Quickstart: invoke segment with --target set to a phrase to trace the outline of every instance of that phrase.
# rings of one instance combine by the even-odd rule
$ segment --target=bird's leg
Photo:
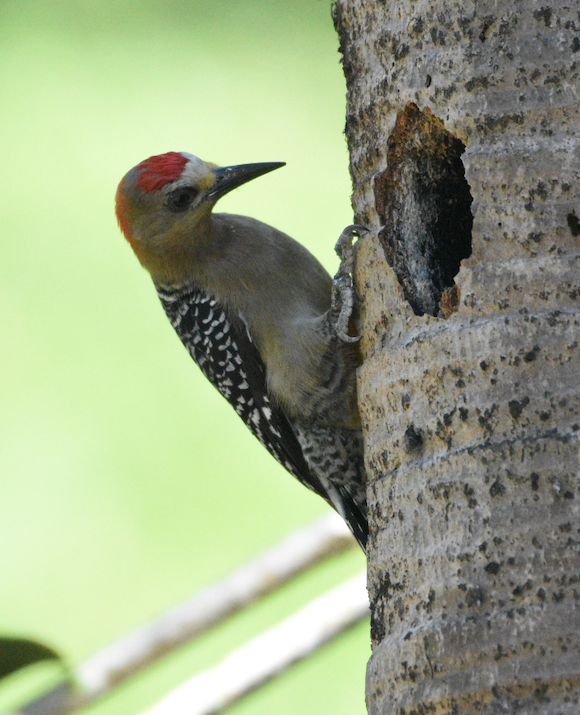
[[[335,250],[340,258],[340,265],[333,282],[331,306],[328,316],[328,326],[343,342],[354,343],[360,340],[360,336],[354,337],[348,335],[349,320],[354,312],[356,297],[353,282],[353,275],[355,264],[355,250],[353,244],[354,237],[360,237],[361,233],[366,233],[369,229],[361,225],[353,224],[345,228],[341,234],[335,246]]]

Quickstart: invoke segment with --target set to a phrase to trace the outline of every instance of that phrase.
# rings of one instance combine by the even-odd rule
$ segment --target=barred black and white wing
[[[177,291],[158,290],[159,297],[173,326],[190,354],[205,375],[219,392],[225,397],[252,432],[278,461],[311,489],[326,496],[322,485],[311,475],[295,435],[284,415],[272,405],[267,393],[265,367],[255,346],[242,326],[234,324],[228,317],[224,308],[212,297],[193,286]]]

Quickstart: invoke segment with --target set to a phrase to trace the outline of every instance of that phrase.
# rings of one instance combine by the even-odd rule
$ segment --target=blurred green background
[[[343,134],[345,89],[328,1],[200,0],[3,0],[0,5],[0,165],[2,246],[0,272],[0,634],[26,636],[46,642],[75,663],[233,569],[329,509],[279,468],[195,367],[164,316],[153,287],[120,234],[113,213],[113,194],[123,173],[147,156],[172,150],[188,151],[220,164],[286,160],[287,167],[243,187],[219,202],[219,210],[249,214],[277,226],[307,245],[332,272],[337,268],[332,246],[344,226],[352,222],[347,150]],[[358,549],[332,561],[190,647],[186,647],[86,712],[136,714],[183,680],[365,565]],[[368,623],[364,623],[232,709],[237,713],[364,713],[364,671],[369,652]],[[0,711],[13,696],[0,686]]]

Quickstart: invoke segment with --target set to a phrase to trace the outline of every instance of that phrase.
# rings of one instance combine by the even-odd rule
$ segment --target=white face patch
[[[213,165],[203,161],[198,157],[192,154],[184,152],[179,152],[188,160],[183,170],[180,178],[164,187],[164,192],[168,193],[183,186],[192,186],[201,192],[211,188],[215,182],[215,174]]]

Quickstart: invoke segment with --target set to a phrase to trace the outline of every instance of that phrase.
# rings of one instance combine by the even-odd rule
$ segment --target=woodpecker
[[[116,214],[122,231],[143,267],[149,272],[167,316],[192,358],[269,452],[303,484],[324,498],[345,520],[364,551],[368,532],[361,423],[357,407],[355,371],[358,363],[356,344],[337,327],[338,310],[333,301],[333,279],[306,248],[276,228],[249,217],[211,211],[220,197],[245,183],[280,167],[285,163],[259,163],[221,167],[184,152],[172,152],[150,157],[131,169],[120,182],[116,196]]]

